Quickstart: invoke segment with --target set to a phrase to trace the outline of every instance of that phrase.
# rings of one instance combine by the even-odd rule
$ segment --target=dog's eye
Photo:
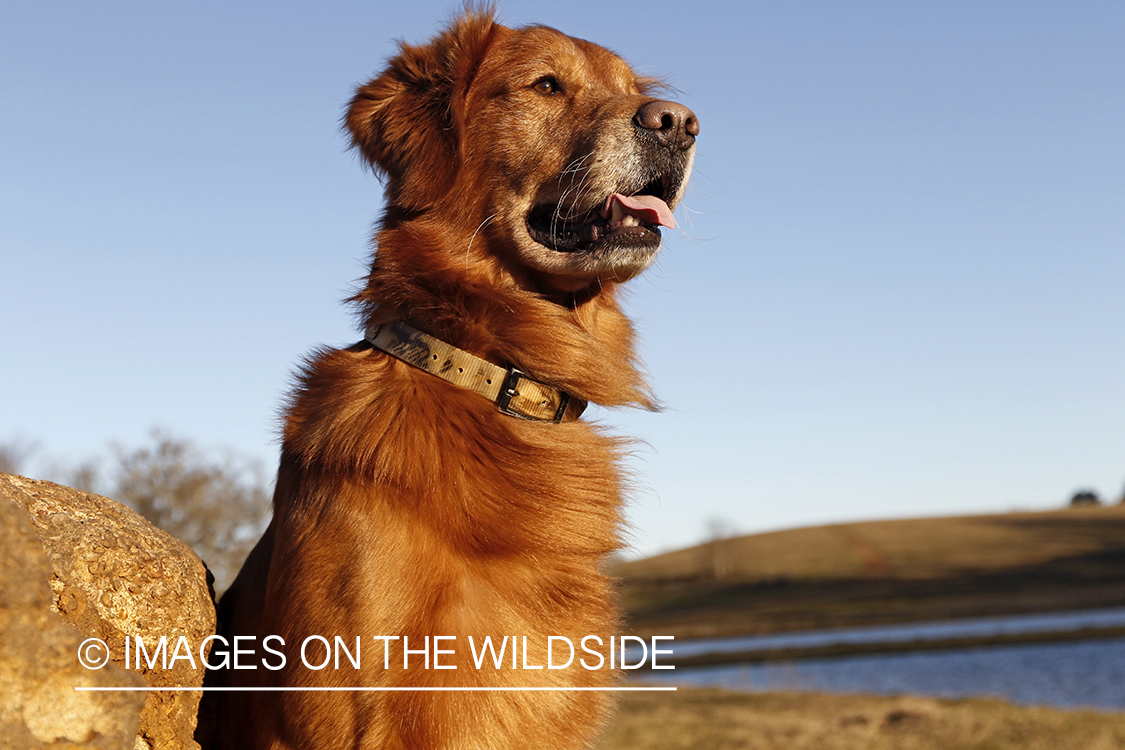
[[[559,92],[562,88],[554,77],[547,76],[538,80],[531,88],[539,94],[550,95]]]

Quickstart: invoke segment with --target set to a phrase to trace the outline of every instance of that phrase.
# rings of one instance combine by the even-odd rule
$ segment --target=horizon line
[[[492,687],[325,687],[310,686],[276,687],[140,687],[127,686],[115,687],[94,687],[74,686],[75,691],[118,692],[137,692],[144,691],[177,692],[195,691],[204,692],[323,692],[340,691],[363,692],[429,692],[452,691],[485,692],[493,691],[516,692],[522,691],[531,692],[625,691],[678,691],[676,686],[630,687],[513,687],[508,686]]]

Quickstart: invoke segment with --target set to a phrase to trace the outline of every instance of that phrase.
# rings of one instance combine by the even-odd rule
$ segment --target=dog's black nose
[[[698,118],[688,107],[678,103],[660,100],[654,100],[646,103],[638,109],[633,119],[636,126],[653,132],[664,146],[679,150],[686,150],[692,146],[700,130]]]

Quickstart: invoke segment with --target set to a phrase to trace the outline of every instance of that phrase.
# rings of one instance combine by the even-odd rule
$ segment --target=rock
[[[116,748],[198,750],[193,735],[201,693],[193,691],[103,692],[74,691],[73,686],[201,687],[205,671],[200,661],[200,646],[215,630],[215,614],[205,566],[188,547],[112,500],[51,483],[0,474],[0,510],[3,516],[0,614],[5,643],[0,660],[0,684],[17,688],[0,692],[0,745],[15,747]],[[110,665],[98,670],[83,668],[78,660],[79,643],[94,637],[108,645]],[[150,659],[138,661],[133,651],[126,665],[125,642],[133,646],[140,636]],[[154,655],[161,637],[167,638],[164,657]]]
[[[0,644],[0,685],[0,746],[17,750],[52,747],[133,749],[141,709],[145,701],[143,693],[102,693],[74,691],[74,686],[144,686],[143,678],[112,665],[96,672],[82,668],[75,657],[84,637],[51,612],[53,598],[50,587],[53,570],[30,518],[12,502],[0,499]],[[0,494],[12,495],[4,477],[0,476]]]

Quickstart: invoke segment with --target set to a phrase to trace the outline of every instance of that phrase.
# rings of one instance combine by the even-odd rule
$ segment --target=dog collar
[[[472,391],[495,403],[501,413],[522,419],[558,423],[577,419],[585,408],[587,402],[572,398],[569,394],[530,378],[515,367],[503,368],[444,342],[401,321],[369,326],[364,339],[374,347],[409,364],[454,384]]]

